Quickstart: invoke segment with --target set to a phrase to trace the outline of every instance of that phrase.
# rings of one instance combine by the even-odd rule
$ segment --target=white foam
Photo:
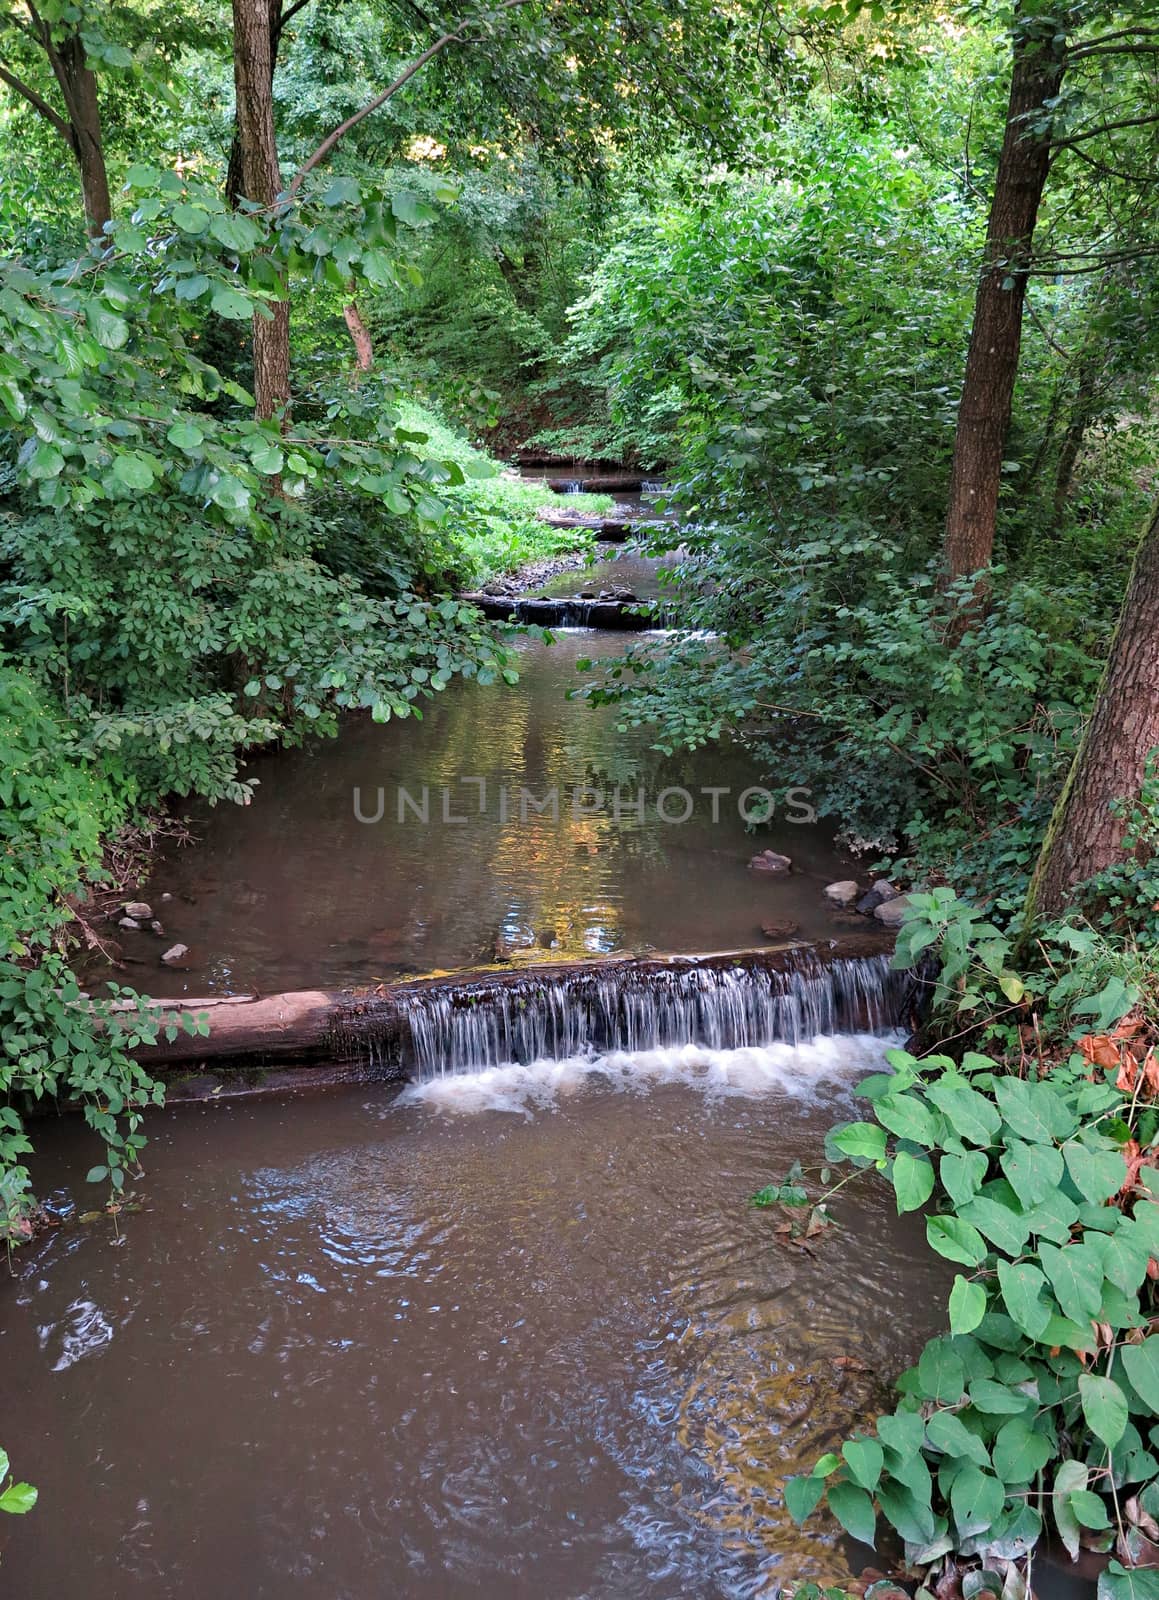
[[[423,1105],[446,1114],[467,1115],[496,1110],[527,1116],[594,1088],[639,1093],[664,1085],[683,1085],[712,1098],[734,1097],[757,1098],[775,1093],[809,1101],[821,1091],[847,1087],[857,1077],[882,1067],[886,1050],[901,1043],[901,1034],[819,1036],[802,1044],[779,1043],[722,1050],[692,1044],[637,1052],[616,1051],[600,1057],[582,1056],[558,1060],[540,1060],[528,1065],[509,1064],[447,1074],[409,1085],[395,1103]]]

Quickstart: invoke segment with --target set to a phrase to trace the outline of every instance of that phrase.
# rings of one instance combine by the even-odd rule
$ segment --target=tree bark
[[[73,147],[80,173],[87,229],[91,237],[100,238],[113,215],[104,149],[96,76],[88,65],[83,42],[79,35],[71,35],[57,50],[63,74],[62,88],[69,114]]]
[[[1140,797],[1148,756],[1159,744],[1159,510],[1157,506],[1139,547],[1095,704],[1042,847],[1028,896],[1024,925],[1027,934],[1038,920],[1055,916],[1066,907],[1072,888],[1124,858],[1122,842],[1126,822],[1111,809],[1114,802],[1132,803]]]
[[[343,306],[343,316],[355,348],[355,362],[356,376],[369,372],[373,366],[373,347],[370,333],[363,319],[356,300],[352,298]]]
[[[1065,70],[1065,45],[1055,42],[1056,21],[1048,20],[1041,38],[1029,27],[1020,7],[1015,19],[1010,93],[1004,140],[996,177],[957,424],[943,552],[943,583],[981,571],[991,564],[1002,468],[1018,368],[1029,259],[1038,212],[1050,165],[1050,133],[1033,126],[1045,103],[1059,93]]]
[[[78,32],[54,38],[52,29],[30,4],[31,32],[46,54],[65,106],[64,116],[30,85],[0,64],[0,79],[17,93],[61,136],[76,160],[80,176],[87,231],[91,237],[100,238],[113,213],[106,166],[96,77],[89,66],[83,40]]]
[[[272,207],[282,189],[274,125],[272,83],[272,22],[280,0],[233,0],[236,124],[245,197],[265,208]],[[253,320],[253,348],[255,415],[261,419],[285,415],[290,402],[290,308],[287,296],[270,304],[271,317],[256,313]]]

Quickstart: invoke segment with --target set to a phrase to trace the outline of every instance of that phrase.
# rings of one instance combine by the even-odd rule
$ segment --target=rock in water
[[[833,903],[840,906],[847,906],[851,904],[858,898],[859,886],[854,880],[842,880],[828,885],[824,891],[825,896]]]
[[[123,915],[138,922],[147,922],[152,919],[153,913],[149,904],[144,902],[128,902],[123,904],[122,909]]]
[[[139,929],[141,925],[139,921],[128,915],[124,915],[118,921],[118,926],[123,929],[132,930]]]
[[[762,934],[770,940],[779,941],[792,938],[800,932],[799,924],[790,920],[785,921],[762,923],[761,928]]]
[[[874,914],[878,906],[897,897],[899,891],[887,880],[878,880],[872,884],[869,890],[857,903],[857,911],[864,915],[869,916]]]
[[[168,964],[179,964],[188,954],[188,946],[182,943],[177,943],[161,954],[160,960]]]
[[[909,899],[907,895],[897,894],[892,898],[883,902],[877,906],[873,914],[875,919],[887,927],[899,927],[904,920],[908,911]]]
[[[792,866],[791,858],[768,849],[753,857],[749,863],[750,869],[761,872],[772,873],[786,873],[790,871]]]

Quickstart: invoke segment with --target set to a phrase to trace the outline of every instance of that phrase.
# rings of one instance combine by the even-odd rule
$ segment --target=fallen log
[[[626,631],[645,631],[666,625],[662,618],[651,615],[649,601],[612,601],[588,600],[575,596],[552,598],[532,598],[464,592],[457,597],[460,601],[477,607],[488,619],[532,624],[550,628],[574,627]]]
[[[302,990],[266,996],[218,996],[156,1001],[159,1016],[188,1015],[209,1021],[209,1037],[182,1030],[134,1052],[141,1063],[174,1085],[176,1098],[216,1098],[223,1092],[277,1092],[289,1087],[368,1081],[406,1081],[413,1065],[412,1021],[417,1010],[427,1013],[440,1006],[472,1015],[515,995],[520,1008],[563,986],[581,1002],[586,988],[610,979],[637,992],[654,985],[661,998],[666,985],[697,973],[759,973],[813,976],[838,963],[858,963],[888,953],[893,943],[888,935],[871,933],[821,944],[790,942],[772,947],[693,955],[611,956],[575,961],[470,969],[406,979],[361,990]],[[852,984],[844,1014],[850,1027],[867,1026]]]
[[[548,487],[558,495],[576,492],[589,493],[641,493],[645,480],[641,475],[621,474],[610,474],[581,478],[553,478],[548,480]]]

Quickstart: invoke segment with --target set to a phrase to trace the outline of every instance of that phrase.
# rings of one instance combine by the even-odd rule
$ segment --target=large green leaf
[[[1122,1389],[1112,1379],[1084,1372],[1077,1380],[1083,1414],[1090,1429],[1108,1448],[1112,1449],[1122,1437],[1128,1422],[1128,1404]]]
[[[929,1340],[923,1349],[918,1365],[919,1380],[926,1396],[943,1404],[955,1404],[961,1397],[965,1383],[965,1369],[961,1358],[948,1339],[941,1337]]]
[[[826,1485],[824,1477],[810,1476],[793,1476],[786,1481],[784,1489],[784,1500],[791,1516],[797,1524],[803,1523],[813,1511],[824,1493]]]
[[[887,1137],[884,1129],[876,1124],[861,1121],[851,1123],[840,1129],[832,1137],[832,1144],[846,1155],[875,1161],[884,1160],[887,1144]]]
[[[1044,1466],[1054,1453],[1051,1443],[1044,1433],[1034,1431],[1024,1417],[1018,1416],[1005,1423],[996,1436],[993,1445],[993,1463],[995,1472],[1007,1485],[1016,1485],[1028,1482]]]
[[[1063,1158],[1054,1144],[1029,1143],[1018,1139],[1010,1141],[999,1159],[1002,1169],[1023,1206],[1028,1209],[1047,1199],[1062,1180],[1064,1168]]]
[[[1007,1255],[1015,1256],[1019,1254],[1029,1235],[1029,1224],[1023,1213],[988,1196],[980,1195],[959,1210],[961,1219],[979,1230]]]
[[[848,1482],[831,1485],[828,1492],[828,1505],[842,1526],[853,1538],[872,1547],[875,1543],[876,1517],[870,1496],[862,1489]]]
[[[1052,1511],[1061,1538],[1072,1560],[1077,1560],[1080,1548],[1081,1526],[1072,1504],[1074,1494],[1085,1492],[1089,1477],[1089,1468],[1077,1460],[1071,1459],[1061,1463],[1055,1474],[1052,1498]]]
[[[990,1455],[983,1440],[966,1428],[958,1415],[951,1411],[935,1411],[926,1424],[926,1435],[931,1446],[946,1456],[970,1460],[985,1470],[991,1467]]]
[[[955,1334],[963,1334],[971,1332],[979,1326],[985,1313],[987,1301],[985,1289],[980,1283],[971,1282],[960,1275],[956,1275],[949,1299],[949,1314],[951,1331]]]
[[[1001,1125],[1001,1118],[995,1106],[983,1095],[967,1085],[952,1085],[942,1082],[931,1085],[927,1090],[928,1098],[945,1116],[948,1123],[957,1137],[984,1148],[991,1144]]]
[[[1077,1125],[1077,1118],[1057,1092],[1046,1082],[1029,1083],[1013,1077],[1001,1077],[995,1081],[995,1094],[1002,1116],[1014,1133],[1032,1142],[1047,1143],[1069,1137]]]
[[[1097,1317],[1103,1296],[1104,1276],[1102,1262],[1095,1248],[1084,1243],[1076,1243],[1060,1248],[1042,1241],[1039,1251],[1040,1260],[1064,1314],[1080,1326]]]
[[[979,1266],[986,1257],[989,1250],[977,1229],[955,1216],[930,1217],[927,1222],[927,1241],[935,1251],[950,1260],[970,1266]]]
[[[1088,1201],[1099,1203],[1118,1193],[1126,1178],[1126,1165],[1124,1157],[1118,1151],[1091,1149],[1075,1140],[1064,1145],[1063,1150],[1068,1172],[1076,1186]]]
[[[874,1490],[879,1482],[884,1462],[884,1452],[881,1444],[875,1439],[864,1438],[848,1441],[843,1445],[842,1451],[852,1476],[858,1485],[870,1491]]]
[[[926,1203],[933,1191],[935,1180],[934,1167],[927,1156],[915,1156],[906,1151],[898,1151],[894,1158],[892,1175],[898,1213],[903,1214],[918,1209]]]
[[[1126,1344],[1121,1348],[1120,1357],[1127,1377],[1139,1396],[1155,1414],[1159,1416],[1159,1334],[1152,1334],[1139,1344]]]
[[[960,1539],[964,1540],[974,1534],[983,1533],[989,1529],[1001,1513],[1005,1502],[1005,1488],[999,1480],[972,1463],[968,1463],[955,1477],[950,1489],[950,1503]]]
[[[960,1207],[968,1203],[977,1193],[985,1179],[988,1167],[988,1157],[980,1151],[969,1151],[964,1154],[948,1153],[942,1156],[939,1163],[939,1176],[942,1184],[954,1205]]]
[[[931,1148],[937,1144],[939,1129],[938,1119],[916,1095],[907,1093],[883,1096],[875,1102],[874,1111],[880,1122],[897,1136]]]
[[[1052,1307],[1045,1296],[1046,1282],[1043,1272],[1031,1263],[1014,1264],[999,1260],[997,1268],[999,1280],[1007,1311],[1015,1323],[1032,1339],[1037,1339],[1044,1331],[1050,1319]]]

